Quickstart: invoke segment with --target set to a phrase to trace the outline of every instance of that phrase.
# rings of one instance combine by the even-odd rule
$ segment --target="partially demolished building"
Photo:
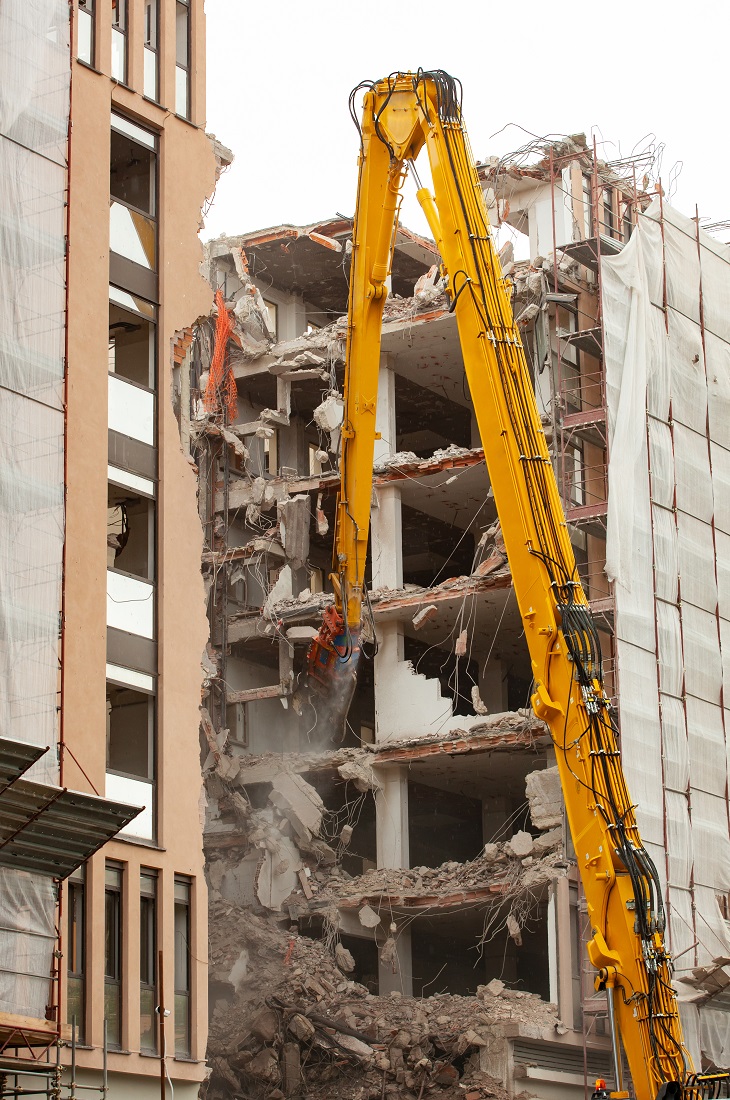
[[[459,342],[432,243],[399,229],[383,329],[368,580],[376,646],[373,660],[363,664],[343,741],[328,740],[298,688],[309,643],[332,596],[329,580],[336,489],[351,222],[341,217],[322,224],[218,239],[208,245],[207,263],[218,309],[178,339],[174,391],[184,449],[197,468],[211,631],[201,730],[207,809],[205,836],[211,924],[209,1096],[385,1096],[530,1094],[551,1097],[608,1070],[605,1011],[584,961],[581,894],[548,733],[530,711],[530,665],[461,362]],[[723,541],[730,537],[724,408],[730,369],[721,305],[728,293],[730,253],[617,166],[607,166],[577,137],[540,150],[537,159],[488,162],[479,168],[494,217],[529,235],[531,260],[515,263],[510,244],[502,251],[579,562],[611,666],[631,787],[665,884],[688,1039],[698,1065],[722,1064],[730,1037],[724,1006],[728,872],[727,762],[723,702]]]

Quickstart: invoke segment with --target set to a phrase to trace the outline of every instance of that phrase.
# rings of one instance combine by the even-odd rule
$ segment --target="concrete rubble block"
[[[454,652],[456,656],[465,656],[467,651],[468,633],[466,629],[463,629],[458,636],[454,648]]]
[[[250,1026],[253,1034],[264,1043],[272,1043],[277,1036],[279,1031],[278,1015],[274,1010],[266,1008],[259,1012],[253,1019]]]
[[[310,540],[309,536],[310,524],[310,502],[308,494],[301,494],[290,498],[278,505],[278,514],[281,537],[287,559],[292,562],[294,568],[302,568],[309,556]]]
[[[551,829],[562,825],[563,817],[563,800],[558,767],[554,766],[543,770],[537,770],[528,774],[526,778],[526,791],[532,821],[537,829]]]
[[[265,1047],[254,1056],[248,1064],[248,1072],[255,1076],[270,1081],[278,1081],[280,1074],[277,1054],[275,1050],[269,1047]]]
[[[301,642],[307,643],[314,639],[318,634],[317,629],[313,627],[304,625],[305,626],[297,626],[289,627],[286,631],[286,636],[289,641],[294,643]]]
[[[536,854],[540,855],[559,845],[562,842],[563,836],[562,824],[561,826],[550,830],[542,834],[534,839],[534,850]]]
[[[375,928],[381,923],[381,917],[368,905],[364,905],[358,912],[358,918],[361,925],[367,928]]]
[[[361,1059],[366,1059],[373,1058],[375,1053],[372,1047],[360,1040],[354,1036],[346,1035],[338,1032],[336,1037],[339,1046],[343,1047],[355,1056]]]
[[[483,987],[479,987],[480,989],[484,989],[489,995],[497,997],[503,993],[505,988],[505,983],[499,979],[495,978]]]
[[[524,831],[519,831],[507,842],[507,846],[516,857],[523,858],[529,855],[533,850],[534,845],[532,836],[528,833]]]
[[[514,913],[509,913],[506,919],[506,927],[508,933],[518,947],[522,945],[521,926]]]
[[[335,962],[340,969],[347,973],[351,973],[355,968],[355,961],[351,953],[338,942],[335,947]]]
[[[299,1013],[295,1013],[289,1020],[287,1024],[287,1030],[297,1039],[301,1042],[309,1042],[315,1037],[315,1030],[314,1026],[308,1018]]]
[[[376,777],[370,764],[365,760],[356,760],[347,761],[347,762],[339,766],[337,770],[341,778],[345,780],[352,781],[357,789],[363,792],[370,790],[377,789],[379,785]]]
[[[418,611],[412,620],[413,627],[417,630],[436,615],[438,611],[438,607],[434,604],[431,604]]]
[[[325,399],[313,412],[315,422],[320,429],[329,433],[336,431],[341,425],[344,412],[344,403],[341,395],[331,392]]]
[[[300,776],[292,773],[280,773],[273,778],[269,800],[291,824],[297,837],[307,840],[319,835],[324,811],[324,803],[315,789]]]
[[[302,1081],[300,1048],[297,1043],[283,1043],[282,1054],[284,1095],[288,1097],[293,1096],[298,1089]],[[271,1100],[273,1094],[269,1093],[269,1100]]]
[[[340,841],[345,848],[349,846],[354,831],[353,827],[349,825],[345,825],[340,831],[339,836]]]

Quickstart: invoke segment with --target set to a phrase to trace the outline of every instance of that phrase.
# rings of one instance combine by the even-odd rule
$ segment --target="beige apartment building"
[[[163,1076],[179,1096],[195,1096],[204,1077],[207,995],[207,904],[201,840],[198,728],[202,655],[207,638],[193,472],[182,454],[169,392],[174,334],[210,308],[211,292],[199,273],[201,209],[216,183],[216,155],[205,130],[205,20],[202,0],[44,0],[30,5],[9,0],[0,14],[3,230],[0,413],[5,488],[0,552],[3,785],[0,849],[4,904],[0,1012],[0,1053],[10,1089],[18,1067],[40,1070],[38,1088],[107,1087],[113,1096],[158,1094]]]

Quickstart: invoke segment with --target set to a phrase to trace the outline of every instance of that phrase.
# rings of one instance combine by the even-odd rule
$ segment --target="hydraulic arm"
[[[333,580],[337,601],[310,653],[310,671],[342,718],[351,698],[362,622],[382,316],[403,180],[425,145],[435,194],[420,186],[417,194],[440,252],[452,310],[456,316],[466,372],[530,653],[534,680],[533,708],[551,729],[574,847],[584,887],[592,933],[588,949],[599,987],[607,990],[612,1033],[623,1042],[637,1100],[654,1100],[658,1093],[710,1093],[728,1076],[695,1077],[684,1046],[665,938],[665,914],[657,871],[642,843],[621,764],[615,716],[606,693],[600,643],[578,572],[518,329],[512,314],[509,282],[502,274],[462,117],[460,84],[443,72],[398,73],[365,88],[349,304],[340,495],[338,499]],[[615,1091],[621,1095],[620,1044],[614,1043]]]

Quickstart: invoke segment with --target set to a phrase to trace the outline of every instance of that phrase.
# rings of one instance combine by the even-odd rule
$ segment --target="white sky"
[[[583,0],[528,0],[507,4],[424,0],[371,4],[327,0],[255,2],[244,0],[206,0],[207,23],[208,129],[233,150],[237,160],[220,181],[203,237],[246,232],[283,223],[303,224],[354,211],[358,140],[347,109],[350,90],[365,78],[379,78],[396,69],[443,68],[463,81],[464,114],[476,158],[503,154],[521,146],[528,137],[510,123],[537,134],[585,132],[607,142],[599,152],[606,160],[627,154],[649,134],[665,144],[660,175],[667,191],[674,166],[684,162],[670,200],[691,217],[697,202],[701,216],[713,221],[730,217],[730,144],[724,134],[727,98],[729,6],[722,0],[668,0],[650,5],[644,0],[622,5]],[[415,230],[426,231],[414,198],[408,196],[401,220]]]

